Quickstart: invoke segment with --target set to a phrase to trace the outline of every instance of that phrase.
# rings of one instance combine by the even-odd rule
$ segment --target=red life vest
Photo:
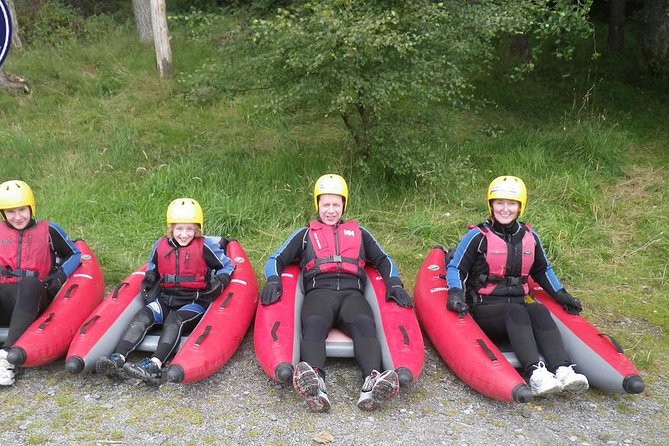
[[[188,246],[182,247],[183,246],[176,247],[169,245],[167,237],[163,237],[156,248],[157,266],[158,271],[161,277],[161,287],[166,288],[170,288],[179,287],[199,290],[207,288],[206,276],[210,269],[206,263],[203,250],[204,242],[204,237],[196,237]]]
[[[48,275],[52,267],[52,259],[49,234],[49,223],[45,221],[38,221],[34,226],[20,231],[13,228],[4,222],[0,223],[0,283],[17,283],[22,277],[32,276],[42,280]]]
[[[480,295],[491,295],[498,285],[522,286],[524,294],[529,294],[528,277],[535,258],[535,240],[530,230],[530,225],[523,225],[527,228],[521,242],[521,252],[514,255],[520,255],[521,266],[520,277],[509,277],[506,270],[509,248],[509,244],[488,227],[475,227],[485,236],[487,243],[487,250],[485,254],[485,258],[489,271],[487,276],[483,282],[485,285],[476,292]]]
[[[365,278],[364,270],[365,260],[361,252],[362,246],[362,237],[360,228],[354,220],[349,221],[333,226],[329,226],[321,222],[313,221],[309,223],[309,240],[303,257],[302,266],[305,279],[321,273],[332,273],[341,272]]]

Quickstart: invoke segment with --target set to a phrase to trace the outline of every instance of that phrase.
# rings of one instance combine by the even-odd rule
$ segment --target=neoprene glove
[[[579,314],[582,310],[582,306],[579,300],[570,295],[567,291],[563,289],[558,291],[554,298],[555,301],[562,305],[564,310],[568,313],[574,315]]]
[[[45,277],[44,281],[44,285],[46,289],[49,296],[54,297],[58,292],[67,279],[65,274],[62,269],[58,269],[53,273]]]
[[[221,289],[225,289],[228,285],[229,284],[231,279],[229,275],[227,274],[224,274],[216,276],[217,281],[218,280],[221,285]]]
[[[279,276],[274,275],[266,278],[266,283],[261,293],[260,298],[262,305],[270,305],[278,301],[282,294],[282,289],[280,280]]]
[[[154,270],[146,271],[145,275],[141,283],[141,289],[142,295],[146,301],[148,300],[150,291],[156,283],[158,279],[158,273]]]
[[[411,300],[409,295],[404,289],[401,280],[398,278],[390,278],[387,282],[387,286],[386,301],[392,300],[398,305],[405,308],[411,308],[412,306]]]
[[[469,312],[469,307],[466,301],[463,289],[457,288],[448,289],[447,309],[451,311],[456,312],[461,316],[463,316]]]

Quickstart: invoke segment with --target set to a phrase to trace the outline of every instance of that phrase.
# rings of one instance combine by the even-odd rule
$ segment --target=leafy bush
[[[94,41],[104,37],[112,27],[116,27],[113,16],[107,15],[100,15],[86,18],[78,14],[72,7],[66,6],[58,2],[46,2],[41,8],[29,9],[19,18],[22,41],[27,45],[48,45],[58,47],[74,40],[85,40]]]

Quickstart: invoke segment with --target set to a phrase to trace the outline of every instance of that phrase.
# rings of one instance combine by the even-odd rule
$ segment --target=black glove
[[[387,282],[387,286],[386,301],[392,300],[398,305],[405,308],[411,308],[412,305],[410,297],[406,291],[404,290],[403,285],[399,278],[390,278]]]
[[[262,305],[270,305],[278,301],[282,294],[282,289],[280,280],[279,276],[274,275],[266,278],[266,283],[261,293],[260,298]]]
[[[45,277],[43,282],[49,296],[54,297],[58,292],[67,279],[65,274],[62,269],[58,269],[53,273]]]
[[[465,295],[463,290],[459,288],[453,288],[448,290],[447,309],[451,311],[456,312],[461,316],[463,316],[469,312],[469,307],[466,302]]]
[[[218,281],[221,285],[222,290],[226,288],[230,282],[231,278],[228,274],[223,274],[221,275],[215,276]]]
[[[579,300],[570,295],[567,291],[563,289],[559,291],[553,298],[557,303],[561,304],[564,310],[568,313],[574,315],[578,315],[582,310],[582,306]]]
[[[141,283],[141,293],[145,300],[148,300],[150,296],[149,295],[152,289],[156,283],[158,279],[158,273],[154,270],[146,271],[145,275]]]

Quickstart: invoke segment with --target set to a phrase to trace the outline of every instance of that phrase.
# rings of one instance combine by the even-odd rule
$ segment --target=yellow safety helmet
[[[34,219],[35,215],[35,202],[34,195],[30,187],[25,182],[18,180],[9,180],[0,184],[0,210],[12,209],[24,206],[28,206],[31,210],[31,214]]]
[[[518,201],[520,204],[520,209],[518,218],[522,217],[525,211],[527,200],[527,189],[522,179],[514,176],[501,176],[494,179],[490,184],[487,191],[487,199],[490,216],[493,212],[491,204],[491,200],[498,199],[505,199]]]
[[[201,230],[203,227],[203,212],[199,203],[195,200],[191,198],[179,198],[172,201],[167,208],[166,219],[168,225],[180,223],[188,223],[199,224]]]
[[[343,211],[346,210],[348,199],[348,187],[344,178],[336,174],[327,174],[320,177],[316,182],[314,188],[314,203],[317,212],[319,209],[319,196],[327,194],[338,195],[343,197]]]

